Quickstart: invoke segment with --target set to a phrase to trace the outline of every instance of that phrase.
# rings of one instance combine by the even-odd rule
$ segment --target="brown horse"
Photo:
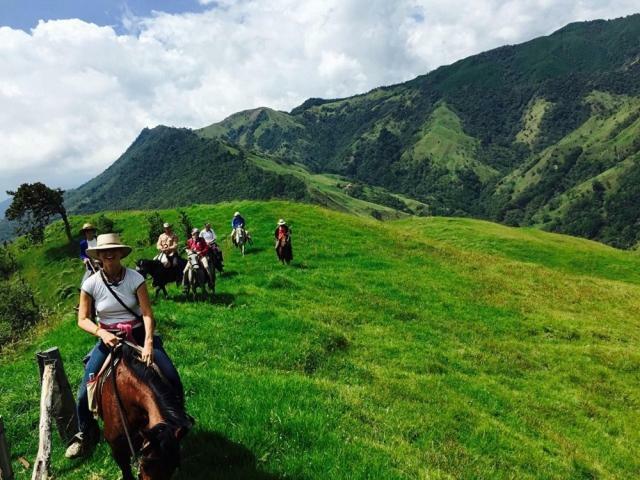
[[[139,347],[126,343],[121,343],[112,354],[116,360],[112,362],[112,368],[100,379],[102,387],[98,403],[98,411],[104,422],[104,436],[111,448],[113,457],[122,471],[123,480],[136,480],[131,471],[132,449],[140,459],[139,474],[138,478],[144,480],[169,480],[180,463],[180,453],[179,442],[192,426],[192,420],[184,411],[183,400],[177,396],[155,367],[147,367],[139,358]]]
[[[276,247],[276,252],[279,260],[284,264],[288,264],[292,261],[293,257],[291,239],[289,235],[277,240]]]

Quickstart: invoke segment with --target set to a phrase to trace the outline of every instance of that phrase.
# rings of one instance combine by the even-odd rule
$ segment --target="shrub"
[[[179,218],[179,222],[183,231],[185,234],[185,238],[189,239],[191,236],[191,232],[193,228],[193,225],[187,213],[183,210],[178,210]]]
[[[13,255],[6,247],[0,247],[0,279],[8,279],[17,269],[17,264]]]
[[[164,221],[158,212],[153,212],[146,217],[147,222],[148,226],[148,241],[149,245],[155,245],[159,236],[163,233],[163,225]]]
[[[0,347],[8,342],[17,338],[19,334],[37,322],[40,318],[40,312],[35,300],[33,293],[28,283],[21,279],[13,279],[15,280],[5,281],[0,284]]]
[[[96,228],[98,233],[114,233],[116,232],[114,224],[114,221],[102,213],[96,220]]]

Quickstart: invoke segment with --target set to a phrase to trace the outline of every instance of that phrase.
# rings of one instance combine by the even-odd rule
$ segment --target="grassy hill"
[[[532,229],[516,229],[476,220],[451,218],[415,218],[381,222],[303,204],[276,201],[194,206],[186,209],[196,225],[210,219],[215,229],[224,234],[229,213],[239,207],[248,220],[256,242],[244,259],[225,245],[227,273],[220,279],[215,303],[186,303],[175,289],[170,300],[159,300],[153,305],[159,328],[185,382],[189,409],[199,423],[185,440],[181,479],[378,478],[636,478],[640,472],[639,444],[640,368],[640,256],[591,242]],[[33,352],[54,345],[60,346],[74,388],[80,376],[80,360],[93,341],[76,327],[72,309],[80,268],[63,243],[62,226],[53,223],[43,246],[24,251],[16,244],[24,274],[35,285],[39,300],[54,312],[46,323],[0,357],[0,412],[4,415],[19,480],[29,477],[16,458],[35,458],[39,390]],[[55,444],[53,469],[58,479],[116,478],[116,469],[103,443],[88,462],[62,460],[63,445]],[[134,251],[128,260],[151,256],[153,249],[145,246],[144,212],[109,213]],[[295,262],[288,268],[277,264],[270,241],[276,218],[284,216],[293,225]],[[176,211],[162,211],[163,218],[177,222]],[[89,217],[73,217],[74,228]]]

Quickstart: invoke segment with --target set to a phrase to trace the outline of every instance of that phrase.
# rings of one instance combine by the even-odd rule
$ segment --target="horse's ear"
[[[175,430],[174,434],[177,440],[180,441],[181,441],[184,436],[188,433],[188,429],[183,427],[179,427]]]

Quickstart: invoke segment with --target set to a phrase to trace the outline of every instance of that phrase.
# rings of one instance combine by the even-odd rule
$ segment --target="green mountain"
[[[263,108],[237,114],[197,132],[205,138],[222,138],[257,151],[305,164],[314,171],[332,172],[408,195],[428,204],[432,213],[481,216],[516,225],[539,225],[629,247],[638,241],[640,232],[640,201],[628,207],[624,202],[637,194],[635,182],[622,180],[638,176],[640,73],[640,14],[620,19],[572,24],[552,34],[520,45],[503,47],[459,61],[403,84],[376,89],[366,94],[338,100],[311,99],[287,114]]]
[[[70,212],[85,213],[109,209],[166,208],[204,202],[214,203],[227,200],[280,198],[310,201],[339,210],[382,218],[396,218],[401,215],[427,212],[427,207],[419,202],[386,192],[383,188],[352,184],[339,176],[310,173],[304,166],[288,163],[266,154],[260,155],[216,138],[203,138],[190,130],[160,126],[153,129],[145,129],[121,157],[104,172],[85,184],[67,194],[66,203]]]
[[[640,239],[640,181],[640,14],[619,19],[572,24],[552,34],[516,46],[505,46],[460,61],[410,81],[343,99],[310,99],[288,113],[262,108],[240,112],[218,123],[195,131],[162,127],[145,130],[112,168],[68,195],[71,211],[86,212],[109,208],[158,208],[226,200],[283,198],[301,200],[380,218],[396,217],[404,213],[467,216],[491,219],[511,225],[532,225],[604,241],[620,247],[633,247]]]
[[[640,255],[582,239],[469,219],[433,217],[380,222],[304,204],[278,201],[226,203],[185,208],[196,226],[210,220],[216,229],[227,222],[229,209],[238,208],[250,217],[255,243],[244,258],[224,241],[226,271],[217,283],[218,296],[213,303],[185,301],[173,285],[168,299],[153,303],[159,331],[184,380],[189,411],[196,419],[196,428],[185,438],[182,465],[175,479],[414,479],[419,478],[466,479],[635,478],[640,470],[639,445],[640,363]],[[82,271],[75,250],[69,253],[59,221],[47,228],[45,245],[14,244],[23,276],[35,287],[37,299],[50,313],[49,320],[0,355],[0,403],[17,480],[31,478],[18,459],[34,460],[38,443],[39,386],[33,353],[58,345],[74,391],[80,379],[83,356],[96,340],[77,328],[73,310]],[[63,456],[65,446],[54,433],[52,475],[67,480],[117,478],[117,470],[104,441],[88,461],[67,461]],[[145,212],[105,212],[134,250],[126,263],[154,255],[155,246],[146,246]],[[274,257],[272,235],[276,220],[285,213],[293,229],[294,264],[282,267]],[[72,216],[74,230],[98,216]],[[167,221],[179,222],[175,209],[159,212]]]

